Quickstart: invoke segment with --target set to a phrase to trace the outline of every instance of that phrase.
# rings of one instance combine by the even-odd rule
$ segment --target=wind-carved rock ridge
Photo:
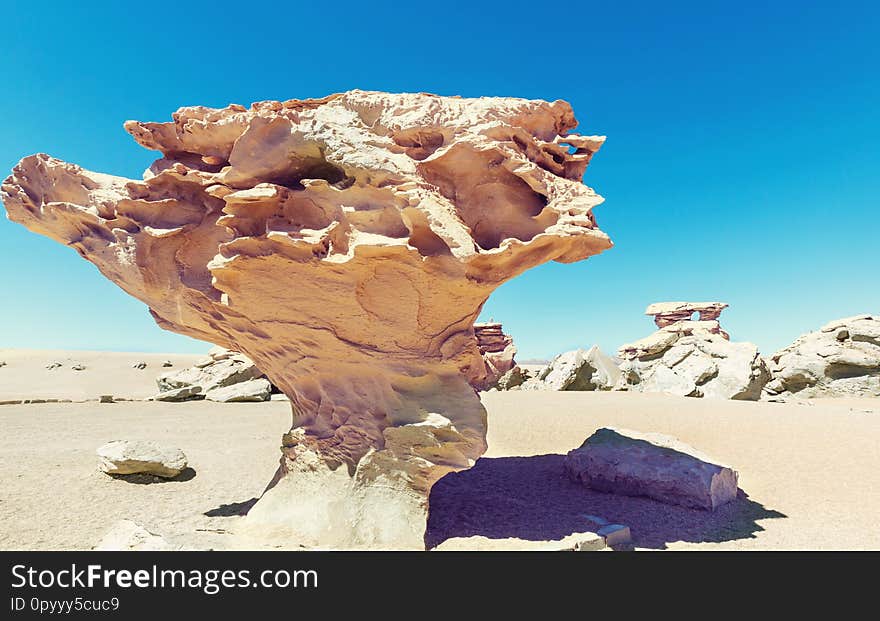
[[[486,417],[474,388],[485,373],[472,326],[489,294],[506,280],[547,261],[574,262],[611,247],[590,211],[603,200],[580,180],[603,137],[568,134],[577,125],[569,103],[502,98],[464,98],[352,91],[319,99],[274,101],[222,108],[184,107],[167,123],[126,122],[125,127],[140,145],[162,153],[140,181],[91,172],[40,153],[22,160],[1,187],[9,219],[71,247],[129,294],[146,303],[160,327],[245,353],[291,400],[294,425],[283,441],[281,465],[269,488],[248,516],[245,531],[258,538],[289,537],[307,546],[422,548],[430,486],[445,473],[469,467],[485,451]]]

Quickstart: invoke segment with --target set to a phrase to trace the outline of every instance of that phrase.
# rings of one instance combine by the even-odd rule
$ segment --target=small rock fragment
[[[99,551],[164,551],[177,549],[160,536],[149,531],[132,520],[119,520],[111,528],[93,549]]]
[[[606,545],[613,548],[625,547],[632,544],[631,532],[628,526],[617,524],[608,524],[598,529],[597,534],[605,538]]]

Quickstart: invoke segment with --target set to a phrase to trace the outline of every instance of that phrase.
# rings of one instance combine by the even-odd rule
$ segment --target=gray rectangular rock
[[[662,502],[694,508],[713,510],[737,497],[737,475],[735,471],[672,437],[660,434],[649,434],[614,428],[601,428],[589,437],[580,448],[570,451],[565,458],[565,468],[571,478],[599,491],[632,496],[646,496]]]

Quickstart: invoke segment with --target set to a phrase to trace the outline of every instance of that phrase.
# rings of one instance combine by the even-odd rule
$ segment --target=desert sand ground
[[[126,398],[144,399],[157,393],[156,377],[163,372],[186,368],[205,356],[196,354],[169,354],[50,350],[0,349],[0,361],[7,362],[6,366],[0,366],[0,401],[27,398],[85,400],[108,394]],[[136,362],[145,362],[148,366],[144,369],[132,368]],[[61,367],[49,370],[45,367],[54,362],[62,363]],[[71,369],[77,362],[85,366],[85,370],[79,371]],[[162,368],[164,361],[172,362],[172,367]]]
[[[434,486],[427,540],[432,547],[448,538],[472,536],[550,540],[596,527],[583,516],[592,515],[630,526],[637,549],[880,549],[880,530],[875,527],[880,504],[880,399],[811,401],[800,403],[727,402],[633,393],[490,392],[482,395],[489,414],[489,451],[471,470],[447,476]],[[236,525],[275,472],[280,436],[290,425],[289,404],[275,401],[257,404],[127,402],[107,404],[91,402],[0,405],[0,549],[90,549],[118,519],[131,518],[183,548],[222,549],[234,546]],[[713,513],[674,507],[646,499],[595,493],[569,481],[562,472],[562,456],[601,426],[618,426],[673,435],[739,470],[741,498]],[[99,393],[141,398],[153,393],[162,360],[169,359],[180,369],[200,356],[0,350],[0,401],[27,398],[95,399]],[[112,478],[97,471],[96,447],[112,439],[153,439],[179,446],[188,456],[192,470],[178,480],[147,484]],[[82,361],[87,370],[44,369],[50,361]],[[136,360],[148,361],[147,370],[130,369]]]

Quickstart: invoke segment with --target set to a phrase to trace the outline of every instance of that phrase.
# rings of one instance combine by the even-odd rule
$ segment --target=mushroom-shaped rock
[[[342,547],[423,547],[429,489],[443,474],[468,467],[485,451],[486,414],[473,388],[486,374],[472,326],[489,294],[506,281],[541,263],[580,261],[612,246],[590,211],[603,200],[580,180],[603,137],[570,134],[576,123],[569,103],[507,98],[466,98],[353,91],[318,99],[263,102],[222,108],[182,107],[169,123],[126,122],[125,127],[141,145],[163,153],[139,181],[95,173],[42,154],[24,158],[1,187],[9,218],[74,249],[127,292],[146,303],[161,327],[243,353],[291,400],[294,427],[284,436],[281,465],[272,483],[245,520],[252,535],[289,536],[302,543]]]
[[[165,478],[172,478],[180,474],[187,466],[187,459],[184,453],[178,448],[161,445],[151,441],[128,441],[120,440],[108,442],[97,449],[97,454],[100,460],[100,467],[103,472],[116,475],[141,474],[149,474]]]

